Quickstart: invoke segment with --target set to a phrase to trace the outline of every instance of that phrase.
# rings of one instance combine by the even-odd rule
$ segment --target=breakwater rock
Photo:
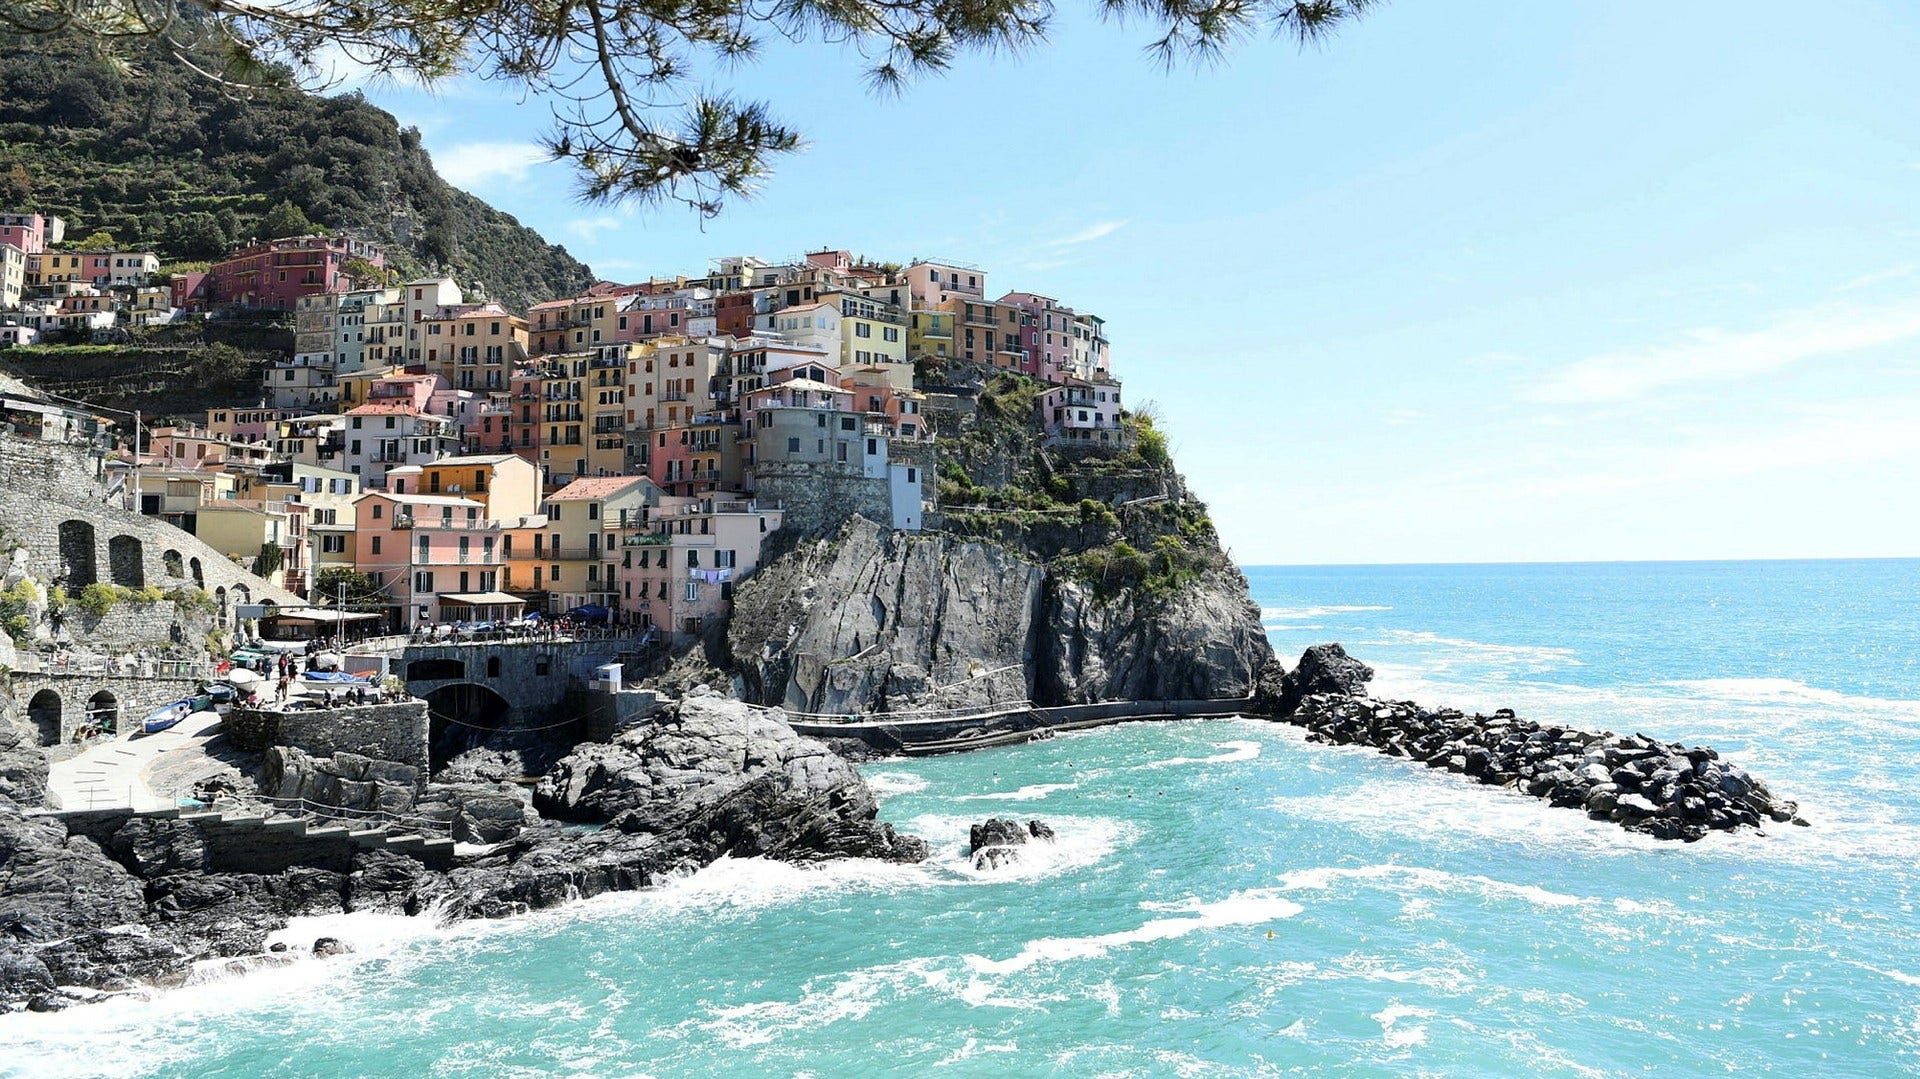
[[[1268,684],[1262,698],[1291,705],[1276,717],[1307,729],[1309,741],[1346,745],[1362,745],[1495,786],[1510,787],[1547,802],[1662,839],[1696,841],[1709,833],[1776,823],[1806,824],[1794,802],[1774,796],[1765,783],[1711,749],[1666,742],[1646,736],[1587,731],[1522,719],[1506,708],[1485,716],[1366,697],[1362,688],[1373,673],[1335,644],[1310,648],[1283,686]]]

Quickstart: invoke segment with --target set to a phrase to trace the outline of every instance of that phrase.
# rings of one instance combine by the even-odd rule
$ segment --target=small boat
[[[194,698],[182,698],[165,705],[144,717],[141,724],[145,733],[154,733],[171,728],[196,711]]]

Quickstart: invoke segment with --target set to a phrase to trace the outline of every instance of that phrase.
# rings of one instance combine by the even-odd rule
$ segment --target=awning
[[[497,591],[492,592],[443,594],[438,597],[442,604],[451,603],[472,606],[523,606],[526,601],[513,595]]]
[[[283,609],[272,615],[267,616],[270,620],[336,624],[347,622],[379,619],[381,615],[373,613],[342,611],[330,608],[300,608],[296,609]]]

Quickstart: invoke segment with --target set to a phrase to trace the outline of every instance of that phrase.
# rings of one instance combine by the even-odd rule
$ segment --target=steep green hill
[[[0,45],[0,209],[52,212],[69,220],[69,241],[105,229],[121,244],[151,246],[166,260],[204,260],[259,234],[261,218],[281,200],[289,200],[313,222],[375,240],[408,275],[446,266],[463,285],[481,282],[489,295],[516,306],[577,291],[594,280],[588,267],[512,218],[439,178],[417,134],[354,93],[326,99],[286,88],[231,94],[162,57],[123,69],[59,41],[40,41]]]

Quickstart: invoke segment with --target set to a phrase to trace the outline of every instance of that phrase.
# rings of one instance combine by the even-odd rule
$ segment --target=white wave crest
[[[1281,876],[1282,887],[1291,890],[1326,890],[1339,881],[1355,880],[1368,881],[1387,880],[1436,891],[1470,891],[1488,898],[1518,899],[1541,907],[1558,907],[1578,905],[1586,901],[1580,897],[1554,892],[1534,885],[1516,884],[1478,875],[1454,873],[1437,869],[1388,863],[1358,867],[1324,867],[1292,871]]]
[[[1573,648],[1539,645],[1508,645],[1442,636],[1429,631],[1390,629],[1385,631],[1388,638],[1383,644],[1437,646],[1465,652],[1477,658],[1544,669],[1548,667],[1582,666]]]
[[[1226,751],[1209,757],[1177,757],[1155,762],[1142,766],[1148,768],[1160,768],[1185,765],[1227,763],[1251,760],[1260,756],[1261,748],[1260,743],[1249,741],[1229,741],[1212,744],[1214,748]]]
[[[924,776],[903,772],[875,772],[863,777],[869,789],[877,796],[883,798],[893,795],[917,793],[926,790],[930,784]]]
[[[975,867],[967,843],[969,829],[978,819],[945,815],[927,815],[913,819],[906,830],[929,840],[935,850],[924,866],[948,883],[994,884],[1047,878],[1097,864],[1117,848],[1136,839],[1140,830],[1133,824],[1103,817],[1048,816],[1047,821],[1056,834],[1054,840],[1036,840],[1021,845],[1015,858],[994,869]]]
[[[1046,783],[1025,785],[1013,791],[991,792],[957,796],[954,801],[1027,801],[1043,799],[1050,794],[1061,791],[1076,789],[1081,785],[1077,782],[1068,783]]]
[[[1391,606],[1375,605],[1316,605],[1301,607],[1274,607],[1262,608],[1260,613],[1263,622],[1274,622],[1295,621],[1312,618],[1319,618],[1331,614],[1385,611],[1392,610]]]
[[[1133,929],[1081,937],[1041,938],[1028,942],[1018,954],[1000,961],[970,954],[964,957],[969,965],[983,974],[1003,974],[1019,972],[1040,964],[1100,957],[1114,949],[1135,944],[1175,939],[1201,930],[1258,924],[1293,917],[1304,909],[1279,894],[1279,889],[1252,889],[1212,902],[1189,900],[1176,904],[1142,904],[1144,909],[1177,910],[1194,916],[1154,918]]]
[[[1382,1039],[1387,1046],[1397,1048],[1423,1044],[1426,1039],[1426,1026],[1422,1024],[1402,1024],[1401,1020],[1430,1018],[1434,1013],[1426,1009],[1393,1003],[1371,1017],[1382,1026]]]

